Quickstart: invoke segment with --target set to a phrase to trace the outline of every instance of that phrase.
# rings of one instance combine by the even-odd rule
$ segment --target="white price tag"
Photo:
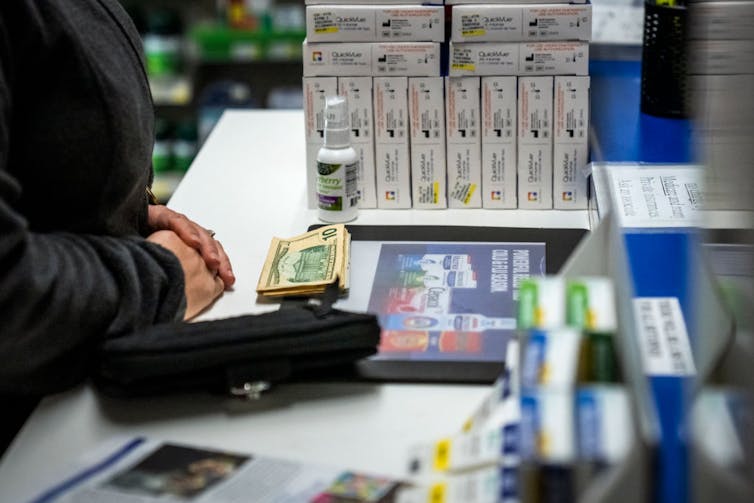
[[[683,318],[679,300],[675,297],[642,297],[634,299],[633,303],[638,337],[646,374],[652,376],[685,376],[694,375],[696,371],[685,322]]]
[[[698,165],[671,165],[659,167],[649,167],[637,165],[625,165],[608,169],[608,176],[618,222],[624,227],[640,228],[647,227],[693,227],[699,225],[703,201],[702,186],[702,172]]]

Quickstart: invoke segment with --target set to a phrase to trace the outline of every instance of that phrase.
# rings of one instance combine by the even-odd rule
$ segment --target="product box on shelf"
[[[338,77],[338,94],[347,98],[349,112],[351,133],[350,137],[352,146],[359,156],[360,163],[359,170],[359,181],[358,186],[360,201],[358,205],[362,208],[376,208],[376,200],[375,171],[374,158],[374,129],[372,83],[372,77]]]
[[[408,81],[408,95],[410,130],[411,174],[413,208],[427,209],[447,208],[446,189],[445,113],[444,100],[444,81],[442,77],[410,77]]]
[[[389,209],[411,208],[408,106],[407,94],[408,82],[407,77],[375,77],[373,82],[374,90],[375,150],[376,187],[377,191],[377,207]]]
[[[588,161],[589,102],[590,82],[589,76],[556,76],[554,80],[553,165],[553,208],[558,209],[586,209],[588,205],[588,185],[586,171]]]
[[[311,5],[306,7],[306,30],[308,42],[359,42],[382,41],[427,41],[444,42],[444,7],[437,5],[417,5]]]
[[[513,503],[519,501],[516,497],[516,471],[507,467],[489,465],[475,470],[459,472],[439,478],[431,483],[408,485],[400,489],[395,500],[396,503],[423,503],[435,501],[453,503],[459,502],[468,503]]]
[[[548,41],[567,40],[590,41],[592,34],[592,7],[590,3],[578,5],[573,4],[561,5],[542,4],[538,5],[524,6],[522,10],[523,40],[530,41]]]
[[[486,208],[517,208],[517,191],[516,187],[517,169],[516,159],[517,145],[517,84],[516,77],[511,76],[481,77],[481,115],[482,133],[481,137],[482,173],[482,205]]]
[[[450,40],[457,42],[523,41],[522,5],[488,4],[475,4],[473,5],[462,5],[454,6],[451,10],[451,27]]]
[[[325,115],[325,97],[337,95],[337,79],[333,77],[304,77],[302,81],[305,124],[306,158],[307,199],[307,206],[311,209],[318,207],[316,190],[317,168],[316,156],[322,146],[323,142]]]
[[[367,42],[318,43],[305,40],[303,44],[303,76],[440,76],[440,44],[435,42]]]
[[[303,76],[372,76],[372,44],[367,42],[357,43],[310,43],[304,39],[302,50],[303,54]]]
[[[372,60],[373,76],[425,76],[429,77],[440,76],[440,44],[436,42],[379,42],[372,45]]]
[[[449,208],[481,208],[481,171],[480,104],[480,79],[476,77],[446,77],[446,116],[448,203]]]
[[[481,76],[518,75],[588,75],[589,43],[577,41],[553,41],[549,42],[450,42],[449,57],[449,76],[477,75]]]
[[[521,422],[519,426],[519,443],[520,455],[523,460],[549,465],[562,466],[572,468],[576,458],[576,445],[574,417],[574,398],[572,389],[562,389],[546,387],[522,389],[521,396]],[[538,439],[548,438],[547,443]]]
[[[552,209],[552,157],[553,77],[519,77],[518,82],[518,194],[519,209]]]
[[[582,41],[554,41],[552,42],[529,42],[521,44],[519,50],[519,75],[589,75],[589,43]]]
[[[500,42],[578,40],[589,41],[591,37],[591,25],[592,13],[591,4],[568,4],[564,5],[552,4],[523,5],[519,4],[480,4],[478,5],[459,5],[452,8],[451,15],[451,29],[450,40],[457,42]]]
[[[514,42],[510,43],[465,43],[449,42],[449,76],[494,75],[518,75],[519,44]]]

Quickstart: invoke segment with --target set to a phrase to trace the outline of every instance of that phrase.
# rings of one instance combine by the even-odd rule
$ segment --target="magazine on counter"
[[[59,502],[64,503],[143,503],[173,501],[224,503],[253,501],[257,503],[392,503],[402,485],[399,481],[342,469],[256,455],[155,440],[140,437],[126,440],[70,476],[45,490],[31,501],[35,503]]]

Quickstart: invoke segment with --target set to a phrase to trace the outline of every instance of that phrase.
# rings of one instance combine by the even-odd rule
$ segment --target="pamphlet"
[[[147,503],[159,501],[226,502],[253,501],[257,503],[341,503],[383,503],[392,502],[402,485],[399,481],[331,467],[300,463],[294,461],[161,441],[139,437],[129,440],[72,476],[45,490],[32,501],[36,503],[59,502],[76,502],[100,503],[122,502]]]

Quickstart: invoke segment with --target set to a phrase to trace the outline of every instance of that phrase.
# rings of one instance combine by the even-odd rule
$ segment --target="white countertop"
[[[404,475],[407,449],[416,442],[431,441],[456,432],[489,389],[484,385],[417,384],[319,383],[280,386],[257,403],[245,404],[203,394],[156,399],[118,400],[101,397],[87,385],[44,399],[0,462],[0,501],[21,501],[33,496],[67,469],[76,458],[113,437],[137,435],[324,464],[397,477]],[[307,210],[303,111],[227,111],[208,139],[168,205],[213,230],[231,258],[237,278],[234,291],[225,293],[201,320],[272,310],[276,305],[256,303],[255,287],[272,236],[289,237],[305,231],[316,220],[316,210]],[[354,225],[451,225],[590,228],[586,211],[476,210],[362,210]]]

